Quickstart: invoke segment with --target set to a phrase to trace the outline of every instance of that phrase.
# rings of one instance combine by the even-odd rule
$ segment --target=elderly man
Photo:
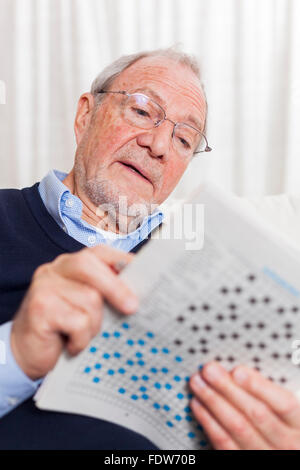
[[[83,350],[100,328],[102,304],[106,300],[125,315],[135,312],[138,306],[136,297],[118,276],[118,266],[130,262],[136,252],[152,230],[161,223],[163,213],[153,207],[161,204],[175,187],[197,150],[209,150],[204,133],[207,108],[197,66],[187,55],[168,49],[121,58],[105,70],[94,82],[91,92],[80,96],[75,122],[77,148],[74,167],[68,175],[53,170],[39,183],[22,190],[0,190],[0,213],[4,222],[1,232],[1,272],[0,276],[1,338],[7,346],[7,365],[0,367],[0,448],[31,448],[148,449],[154,447],[140,435],[108,422],[69,414],[40,411],[34,407],[31,397],[43,377],[52,369],[65,346],[71,355]],[[241,365],[229,373],[216,363],[210,363],[192,377],[190,385],[194,395],[191,404],[195,417],[203,425],[215,449],[300,448],[300,406],[292,394],[266,380],[259,373]],[[120,197],[126,197],[128,210],[121,210]],[[137,203],[146,209],[147,214],[131,209]],[[110,212],[103,209],[108,205],[115,210]]]

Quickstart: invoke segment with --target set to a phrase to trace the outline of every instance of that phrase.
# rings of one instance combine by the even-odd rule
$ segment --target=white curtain
[[[0,100],[0,187],[23,187],[40,180],[50,167],[68,171],[72,168],[75,146],[73,134],[73,122],[78,96],[89,88],[92,80],[105,65],[122,54],[182,43],[183,49],[196,55],[200,60],[209,106],[208,137],[213,153],[195,158],[173,196],[183,197],[204,178],[208,177],[217,183],[242,195],[255,196],[269,193],[300,192],[300,0],[0,0],[0,91],[5,93],[5,104]]]

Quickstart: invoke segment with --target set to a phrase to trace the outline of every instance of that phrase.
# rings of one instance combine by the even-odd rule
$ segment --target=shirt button
[[[19,401],[18,398],[14,397],[7,397],[7,403],[11,406],[15,406],[18,402]]]
[[[89,237],[88,235],[88,242],[91,246],[92,245],[96,243],[96,237],[94,235],[90,235]]]
[[[66,203],[66,206],[71,208],[74,204],[74,202],[70,197],[68,200],[67,198],[65,205]]]
[[[64,232],[67,232],[67,229],[65,225],[61,228],[63,228]]]

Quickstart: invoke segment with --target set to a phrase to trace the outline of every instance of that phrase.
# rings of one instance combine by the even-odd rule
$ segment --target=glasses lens
[[[157,125],[164,117],[162,109],[158,105],[145,95],[141,94],[132,94],[126,101],[124,106],[123,115],[127,122],[134,126],[145,129],[150,129]]]
[[[178,152],[184,156],[188,156],[196,152],[200,152],[205,150],[206,144],[204,137],[198,132],[191,127],[187,125],[183,124],[176,124],[174,132],[174,143],[176,148]]]

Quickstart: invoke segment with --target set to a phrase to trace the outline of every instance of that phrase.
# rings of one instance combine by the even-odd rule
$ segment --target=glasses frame
[[[208,145],[208,141],[205,135],[200,130],[189,124],[185,123],[176,123],[167,117],[166,113],[162,106],[154,100],[146,95],[142,93],[136,92],[138,93],[129,93],[123,90],[117,91],[107,91],[102,89],[95,93],[100,94],[108,94],[108,93],[125,95],[129,98],[132,96],[139,95],[143,96],[154,103],[160,108],[163,113],[164,117],[162,120],[158,121],[158,123],[154,124],[153,128],[160,126],[164,121],[168,121],[172,123],[173,124],[172,139],[174,138],[175,129],[177,125],[183,124],[191,128],[197,132],[204,138],[205,142],[206,145],[204,150],[197,151],[193,152],[193,155],[206,152],[209,152],[213,149]]]

